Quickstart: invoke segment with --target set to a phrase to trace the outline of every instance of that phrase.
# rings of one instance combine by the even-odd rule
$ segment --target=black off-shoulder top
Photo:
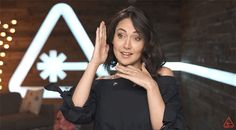
[[[148,105],[146,90],[143,88],[126,79],[122,78],[115,79],[103,79],[95,80],[93,83],[89,98],[83,107],[75,107],[72,101],[73,89],[69,91],[65,91],[61,93],[64,101],[60,109],[67,120],[76,124],[81,124],[88,123],[92,121],[94,122],[94,130],[152,130]],[[163,126],[161,130],[184,130],[184,119],[183,117],[181,103],[178,91],[178,86],[174,77],[168,76],[159,76],[155,78],[158,85],[163,99],[165,103],[165,108],[163,122]]]

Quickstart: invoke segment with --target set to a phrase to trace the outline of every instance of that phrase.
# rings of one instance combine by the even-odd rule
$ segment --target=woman
[[[183,130],[183,117],[181,111],[181,106],[176,81],[171,70],[161,66],[165,63],[165,59],[157,42],[153,28],[150,22],[144,13],[140,10],[132,6],[131,6],[119,12],[112,20],[108,29],[108,33],[106,35],[106,26],[104,22],[101,22],[100,26],[97,28],[96,35],[95,47],[92,58],[87,67],[87,68],[74,91],[67,92],[63,92],[64,103],[61,108],[61,110],[66,119],[74,123],[81,124],[88,123],[94,120],[94,130],[157,130],[161,129],[166,130],[170,130],[174,129]],[[96,71],[101,64],[103,63],[110,73],[112,72],[109,68],[115,67],[115,72],[109,76],[105,77],[100,77],[94,80]]]

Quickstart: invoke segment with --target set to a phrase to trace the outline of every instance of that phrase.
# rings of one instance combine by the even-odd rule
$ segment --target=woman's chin
[[[127,63],[118,62],[119,64],[123,66],[127,66],[131,64]]]
[[[139,63],[135,63],[128,61],[130,62],[121,61],[117,63],[121,64],[120,65],[127,66],[130,65],[135,66]]]

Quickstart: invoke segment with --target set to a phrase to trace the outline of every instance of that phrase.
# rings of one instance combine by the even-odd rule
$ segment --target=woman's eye
[[[135,37],[135,39],[136,41],[140,41],[141,39],[141,37],[137,36],[139,37]]]
[[[118,33],[117,35],[119,39],[122,39],[123,38],[123,34]]]

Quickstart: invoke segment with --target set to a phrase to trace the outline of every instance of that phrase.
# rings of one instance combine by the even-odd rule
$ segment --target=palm
[[[124,78],[128,79],[133,82],[140,86],[145,88],[145,90],[148,84],[153,82],[154,81],[149,73],[146,69],[144,65],[142,65],[142,69],[141,70],[132,66],[127,66],[117,65],[116,68],[117,72],[116,76],[117,75]]]
[[[96,33],[95,48],[94,50],[92,59],[95,63],[100,64],[104,63],[108,55],[109,46],[108,45],[106,42],[106,27],[104,23],[105,22],[101,22],[99,29],[98,27]]]

